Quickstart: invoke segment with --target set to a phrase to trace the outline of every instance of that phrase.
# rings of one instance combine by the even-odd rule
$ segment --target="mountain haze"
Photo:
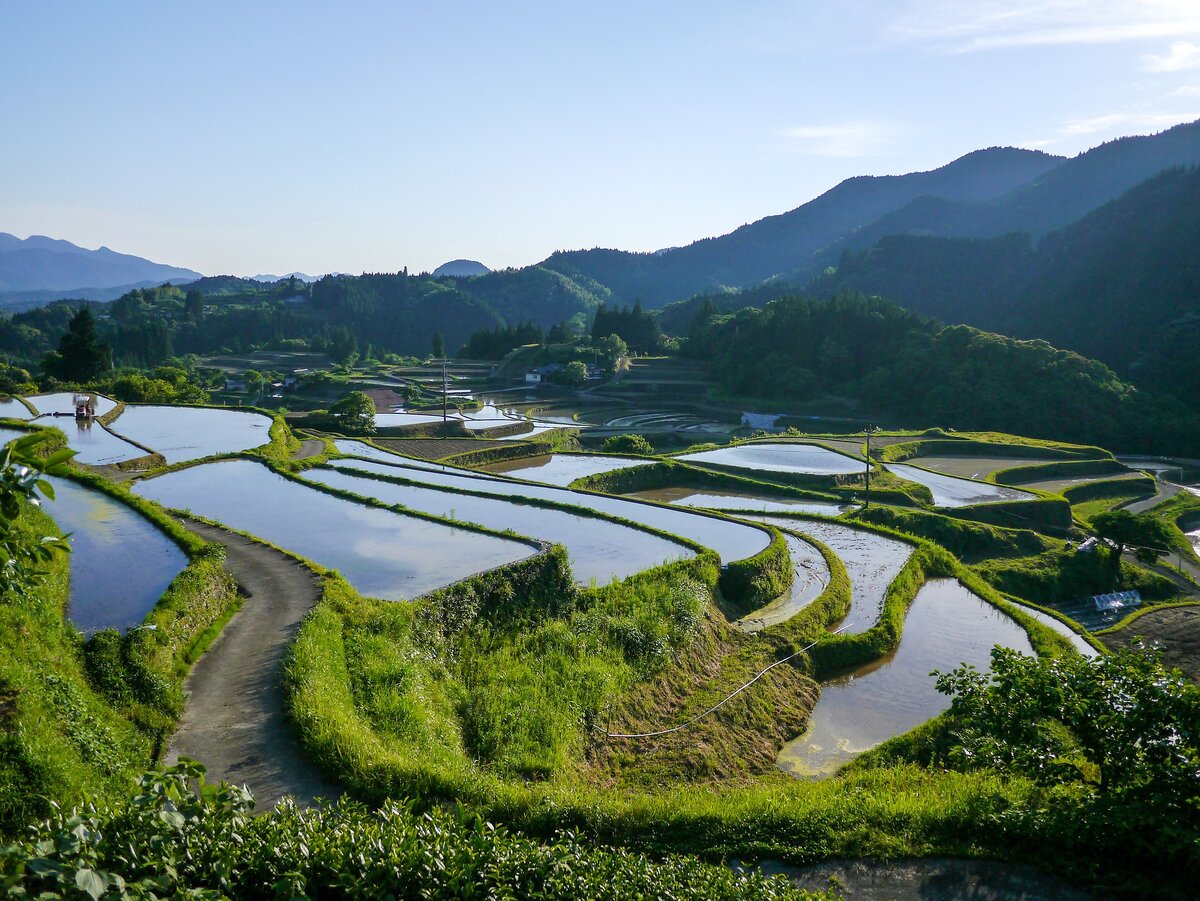
[[[7,233],[0,233],[0,296],[29,292],[60,292],[59,297],[81,289],[127,288],[135,284],[190,281],[200,277],[200,273],[184,268],[157,263],[133,255],[118,253],[106,247],[91,251],[64,240],[35,235],[23,240]]]

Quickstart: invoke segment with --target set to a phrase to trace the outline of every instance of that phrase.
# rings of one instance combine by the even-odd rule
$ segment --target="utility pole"
[[[871,436],[872,428],[869,424],[866,429],[866,454],[865,477],[865,498],[864,509],[869,509],[870,499],[871,473]]]
[[[447,423],[448,391],[447,368],[447,362],[444,356],[442,361],[443,389],[443,433],[444,435]]]

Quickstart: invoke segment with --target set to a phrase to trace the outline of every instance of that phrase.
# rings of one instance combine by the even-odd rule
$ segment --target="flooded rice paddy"
[[[632,493],[627,496],[662,503],[725,511],[748,511],[770,513],[799,513],[838,516],[846,507],[836,502],[799,499],[770,498],[751,493],[683,488],[665,488]]]
[[[339,439],[334,442],[336,448],[341,453],[391,464],[438,471],[463,471],[438,463],[418,458],[406,457],[368,444],[362,441],[343,439]]]
[[[147,452],[109,432],[98,422],[87,420],[60,419],[52,421],[39,420],[39,424],[48,422],[58,428],[66,434],[69,447],[77,452],[74,459],[79,462],[91,465],[102,465],[113,464],[145,456]]]
[[[19,419],[29,419],[33,415],[25,405],[25,404],[15,398],[9,397],[7,398],[0,398],[0,418]]]
[[[921,587],[909,611],[900,644],[892,654],[824,684],[805,735],[784,746],[777,761],[780,768],[796,776],[810,778],[829,775],[857,755],[923,723],[947,709],[951,699],[937,692],[931,670],[948,671],[965,662],[985,672],[990,666],[990,650],[996,643],[1031,655],[1032,649],[1025,631],[1011,619],[981,600],[953,579],[935,579]]]
[[[847,634],[859,634],[871,628],[878,619],[888,587],[913,554],[914,548],[909,544],[871,532],[824,521],[795,519],[766,515],[747,516],[783,529],[791,529],[812,537],[830,547],[845,565],[852,587],[851,608],[844,620]]]
[[[729,520],[610,496],[579,492],[564,488],[515,482],[507,479],[479,474],[407,468],[397,471],[394,465],[377,462],[338,460],[333,465],[340,469],[356,469],[406,478],[436,486],[488,492],[521,498],[538,499],[590,509],[688,539],[716,551],[724,562],[736,561],[755,555],[768,546],[771,538],[767,531]]]
[[[144,406],[128,406],[112,424],[114,431],[158,452],[171,464],[199,459],[208,456],[245,450],[268,443],[271,419],[261,414],[224,409],[148,405]]]
[[[74,392],[57,392],[53,393],[32,396],[27,399],[33,404],[40,414],[61,414],[75,416]],[[115,408],[117,404],[114,400],[98,394],[95,409],[96,416],[103,416]]]
[[[621,579],[671,560],[692,556],[693,552],[684,546],[621,524],[560,510],[521,504],[517,499],[505,500],[467,495],[426,487],[388,483],[337,470],[319,469],[306,472],[304,478],[335,488],[374,498],[386,504],[402,506],[445,518],[474,523],[497,530],[509,529],[521,535],[563,544],[567,549],[575,579],[581,584],[608,584],[613,578]],[[478,490],[486,490],[487,483],[481,483]]]
[[[1078,653],[1088,658],[1097,657],[1099,652],[1078,633],[1060,620],[1040,610],[1022,605],[1017,605],[1022,612],[1061,635],[1067,638]]]
[[[675,458],[686,462],[714,464],[738,468],[771,472],[824,475],[856,474],[864,470],[865,462],[817,445],[781,442],[777,443],[755,443],[681,455]]]
[[[1035,495],[1018,489],[946,475],[903,464],[889,463],[887,469],[902,478],[924,485],[930,489],[935,506],[951,508],[991,502],[1033,500]]]
[[[793,580],[787,591],[768,605],[738,620],[735,625],[747,632],[754,633],[766,628],[789,620],[815,600],[824,590],[831,578],[828,566],[819,550],[809,542],[798,536],[785,533],[793,570]]]
[[[1009,457],[997,456],[991,457],[965,455],[939,455],[919,456],[907,459],[906,463],[951,476],[977,480],[986,478],[991,473],[1006,469],[1056,462],[1058,458]]]
[[[295,483],[250,460],[239,460],[198,466],[137,483],[133,488],[137,494],[169,507],[184,509],[254,535],[341,572],[362,594],[389,600],[410,598],[473,574],[527,557],[535,552],[530,545],[353,503]]]
[[[657,462],[653,460],[631,459],[612,456],[576,454],[553,454],[501,462],[482,467],[485,471],[552,485],[565,487],[577,479],[592,475]]]
[[[187,564],[187,557],[164,533],[130,507],[91,489],[65,479],[54,478],[55,501],[44,501],[44,507],[62,531],[71,533],[70,579],[68,619],[84,633],[104,628],[115,628],[125,631],[141,623],[175,577]]]

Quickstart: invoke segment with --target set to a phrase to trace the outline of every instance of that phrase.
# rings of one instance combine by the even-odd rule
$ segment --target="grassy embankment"
[[[86,640],[65,620],[70,562],[65,556],[52,562],[48,577],[27,596],[0,606],[0,689],[5,699],[0,712],[0,833],[9,834],[34,818],[48,814],[50,800],[67,803],[126,795],[138,773],[156,761],[183,708],[182,680],[240,603],[233,581],[224,570],[222,549],[199,540],[148,502],[91,473],[75,469],[69,477],[138,510],[184,550],[190,559],[139,628],[123,635],[104,629]],[[42,511],[28,506],[22,513],[21,527],[36,535],[57,533],[52,520]],[[46,454],[66,443],[60,431],[44,450]]]

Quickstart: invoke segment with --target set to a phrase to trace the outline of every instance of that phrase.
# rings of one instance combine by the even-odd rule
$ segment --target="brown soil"
[[[341,791],[327,783],[301,752],[286,717],[281,677],[285,653],[302,619],[320,597],[317,579],[306,567],[270,547],[212,526],[185,520],[185,525],[203,538],[226,546],[226,565],[246,600],[207,652],[199,660],[184,684],[189,697],[181,723],[168,748],[168,764],[184,755],[206,764],[209,779],[249,785],[260,808],[271,808],[287,794],[306,804],[318,797],[335,798]]]
[[[1162,651],[1164,661],[1168,666],[1177,667],[1194,682],[1200,682],[1200,605],[1169,608],[1145,614],[1120,629],[1097,636],[1111,649],[1125,648],[1131,640],[1139,637]]]

